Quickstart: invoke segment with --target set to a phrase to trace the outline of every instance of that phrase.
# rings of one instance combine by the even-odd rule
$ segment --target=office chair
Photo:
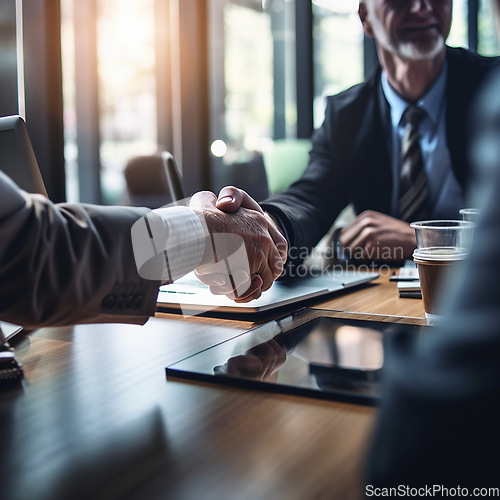
[[[128,203],[134,206],[144,206],[150,208],[157,208],[181,199],[185,198],[182,182],[177,166],[173,157],[169,152],[163,152],[153,155],[146,155],[133,157],[128,161],[124,171],[127,187]]]

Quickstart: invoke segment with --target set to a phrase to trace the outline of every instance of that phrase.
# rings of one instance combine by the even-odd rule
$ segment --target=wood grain
[[[27,382],[24,389],[0,396],[1,468],[0,497],[4,499],[24,498],[49,499],[83,498],[254,499],[360,499],[363,492],[362,466],[377,409],[356,405],[167,379],[164,367],[256,326],[251,322],[160,314],[141,327],[129,325],[81,325],[70,328],[41,329],[29,335],[16,346],[17,355],[24,366]],[[385,277],[372,285],[315,305],[316,308],[352,311],[347,317],[366,317],[358,313],[390,314],[398,317],[384,320],[424,323],[421,301],[397,298],[396,286]]]
[[[362,286],[355,290],[349,290],[319,304],[315,304],[313,307],[321,307],[327,309],[349,312],[355,312],[407,317],[421,319],[420,323],[425,324],[425,314],[422,300],[410,298],[399,298],[396,282],[389,281],[395,269],[380,269],[380,278],[367,285]]]

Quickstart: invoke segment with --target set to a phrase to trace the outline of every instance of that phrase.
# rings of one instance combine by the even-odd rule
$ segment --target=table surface
[[[1,499],[115,498],[222,499],[337,499],[361,498],[364,488],[362,474],[363,460],[376,414],[375,408],[358,405],[170,379],[166,380],[165,367],[196,352],[233,337],[257,324],[246,321],[159,314],[143,326],[123,325],[80,325],[69,328],[44,328],[25,336],[16,344],[16,353],[24,368],[26,379],[25,388],[0,395],[1,468],[0,495]],[[399,299],[396,286],[385,272],[373,283],[313,305],[317,308],[346,311],[349,318],[361,317],[357,313],[394,316],[393,321],[425,324],[422,300]]]

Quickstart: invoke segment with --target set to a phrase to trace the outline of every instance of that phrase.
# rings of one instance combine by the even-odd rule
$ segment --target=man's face
[[[360,4],[360,13],[366,33],[375,37],[379,45],[388,51],[411,60],[429,59],[434,57],[443,50],[445,41],[448,36],[451,26],[452,0],[366,0],[360,3],[365,5],[367,16],[362,15],[363,8]]]

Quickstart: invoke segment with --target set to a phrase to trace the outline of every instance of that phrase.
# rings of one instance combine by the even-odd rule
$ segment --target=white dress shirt
[[[164,283],[171,283],[194,269],[200,265],[204,252],[206,238],[209,234],[205,221],[200,219],[191,208],[183,206],[174,206],[155,209],[139,220],[132,226],[132,243],[136,262],[140,276],[146,279],[159,280]]]
[[[165,251],[171,274],[168,281],[174,281],[199,266],[204,253],[206,238],[209,234],[204,220],[199,218],[191,208],[178,206],[152,210],[155,214],[160,216],[164,225],[167,235]]]

